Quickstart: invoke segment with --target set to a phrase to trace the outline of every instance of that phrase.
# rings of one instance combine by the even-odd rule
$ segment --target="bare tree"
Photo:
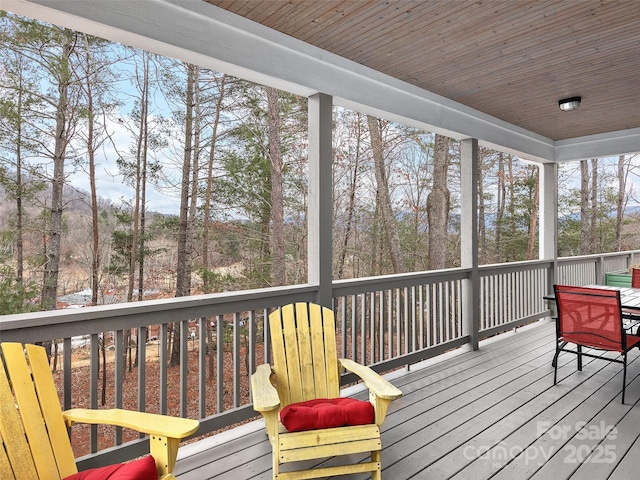
[[[226,75],[222,75],[219,80],[219,83],[216,102],[216,107],[212,129],[211,141],[207,168],[206,189],[204,203],[202,251],[202,261],[203,267],[207,272],[210,268],[209,253],[209,245],[211,225],[211,206],[213,199],[213,178],[214,162],[216,155],[216,146],[218,138],[218,130],[221,116],[222,104],[225,94]],[[203,280],[205,293],[211,291],[210,280],[210,276],[205,274]],[[214,356],[210,356],[211,362]]]
[[[210,268],[209,253],[209,248],[210,232],[212,228],[211,215],[211,207],[213,200],[213,180],[214,162],[216,158],[216,146],[218,139],[218,131],[220,122],[222,106],[225,93],[226,75],[222,75],[219,79],[216,102],[216,108],[212,128],[211,141],[207,168],[206,183],[206,189],[204,201],[202,252],[202,262],[205,273],[203,277],[203,285],[204,291],[208,293],[212,290],[211,282],[211,278],[208,272]],[[206,335],[208,347],[208,372],[209,380],[213,381],[215,377],[214,362],[215,356],[213,353],[213,329],[210,321],[206,321]]]
[[[478,181],[478,250],[479,262],[485,262],[487,258],[487,248],[486,225],[486,205],[484,191],[485,170],[483,167],[486,156],[485,153],[485,149],[481,148],[477,159],[478,163],[478,170],[480,174]]]
[[[190,221],[190,195],[196,195],[196,191],[191,191],[194,171],[193,164],[194,151],[198,150],[194,145],[194,119],[195,115],[194,106],[198,77],[198,67],[187,63],[187,86],[185,94],[185,115],[184,148],[181,184],[181,194],[179,220],[177,259],[176,297],[189,296],[191,288],[192,258],[192,226]],[[178,365],[180,361],[180,329],[174,324],[170,362],[172,366]]]
[[[580,163],[580,177],[581,181],[580,196],[581,226],[581,254],[587,254],[591,253],[590,230],[590,221],[589,198],[590,194],[589,185],[589,176],[588,161],[583,159]]]
[[[448,179],[449,157],[449,138],[441,135],[435,135],[434,153],[433,160],[433,182],[432,189],[427,198],[427,211],[429,226],[429,269],[440,269],[445,268],[447,255],[447,238],[450,203],[450,193],[447,185]]]
[[[527,258],[528,260],[534,259],[535,240],[536,238],[537,223],[539,207],[539,169],[536,167],[531,167],[531,175],[535,177],[534,194],[531,208],[528,237]]]
[[[377,201],[387,243],[389,246],[389,253],[394,273],[402,273],[405,269],[395,218],[392,207],[389,189],[388,177],[386,169],[380,120],[372,116],[368,115],[367,117],[371,142],[372,152],[375,168],[375,173],[377,188]]]
[[[351,172],[348,197],[347,216],[343,241],[338,264],[337,279],[343,279],[346,256],[352,232],[353,220],[355,213],[355,204],[360,164],[361,139],[362,133],[361,116],[358,112],[354,121],[355,131],[354,132],[356,143],[354,148],[355,152],[350,166]]]
[[[52,310],[56,309],[62,233],[63,197],[63,192],[65,180],[65,168],[66,152],[70,134],[68,130],[69,114],[69,91],[72,80],[70,65],[72,53],[75,47],[75,33],[64,28],[61,32],[61,52],[58,63],[56,80],[58,93],[56,109],[55,134],[55,141],[53,155],[53,175],[51,181],[51,205],[49,211],[49,229],[48,233],[41,304],[43,310]]]
[[[598,207],[598,192],[599,188],[598,171],[598,159],[594,157],[591,161],[591,186],[590,199],[591,203],[590,208],[589,241],[590,248],[588,253],[596,253],[598,244],[597,237]]]
[[[624,155],[620,155],[617,164],[617,169],[618,189],[616,201],[616,216],[615,237],[616,251],[622,251],[622,222],[626,205],[627,193],[626,191],[627,187],[628,163],[626,160]]]
[[[278,91],[268,86],[266,90],[267,95],[268,107],[269,156],[271,168],[271,233],[273,280],[274,285],[286,285],[285,254],[284,211],[283,186],[283,164],[281,148],[280,127],[279,98]]]
[[[506,178],[504,164],[504,155],[501,151],[498,155],[498,163],[497,178],[498,182],[497,203],[496,213],[495,256],[498,257],[501,255],[502,245],[502,226],[504,217],[506,201],[506,193],[507,189],[506,184]]]

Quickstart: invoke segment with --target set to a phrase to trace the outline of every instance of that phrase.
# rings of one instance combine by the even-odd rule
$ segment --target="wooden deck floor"
[[[383,478],[391,480],[418,479],[590,479],[637,479],[640,468],[640,363],[637,348],[629,354],[626,405],[621,405],[622,365],[587,357],[582,372],[577,372],[575,355],[562,354],[560,358],[559,385],[553,386],[554,323],[544,323],[480,346],[480,350],[461,354],[432,365],[394,377],[391,381],[403,391],[403,397],[392,403],[383,431]],[[248,426],[228,434],[183,447],[176,471],[179,480],[230,479],[271,479],[270,448],[263,431]],[[362,480],[367,476],[355,475],[341,478]],[[241,433],[240,438],[225,440],[235,433]]]

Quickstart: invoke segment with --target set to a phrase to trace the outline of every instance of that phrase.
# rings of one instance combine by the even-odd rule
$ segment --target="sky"
[[[123,176],[119,172],[118,166],[116,162],[118,156],[116,150],[120,152],[128,152],[132,141],[131,136],[124,125],[116,121],[108,120],[107,129],[116,148],[109,144],[97,153],[96,164],[96,187],[99,198],[107,199],[117,205],[121,204],[121,200],[130,201],[134,199],[135,192],[133,187],[124,182]],[[178,215],[180,201],[178,189],[166,188],[160,190],[148,183],[146,193],[148,212]],[[79,190],[90,192],[90,184],[88,174],[80,168],[68,176],[68,184]],[[178,181],[180,173],[177,167],[169,157],[170,152],[164,151],[159,153],[159,158],[163,165],[163,170],[172,182]]]

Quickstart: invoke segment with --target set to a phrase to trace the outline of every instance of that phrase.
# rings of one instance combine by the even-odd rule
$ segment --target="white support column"
[[[328,307],[332,307],[332,209],[333,205],[332,170],[332,97],[326,94],[318,93],[308,98],[308,138],[309,142],[308,157],[308,280],[310,284],[318,286],[317,303]]]
[[[479,332],[480,284],[478,266],[478,181],[479,177],[478,166],[478,140],[473,138],[461,141],[461,251],[461,267],[471,270],[469,278],[462,281],[462,313],[466,328],[466,333],[470,335],[470,344],[473,350],[478,350]]]
[[[557,282],[557,234],[558,212],[558,192],[557,175],[558,169],[557,164],[553,163],[540,164],[540,182],[539,186],[540,190],[539,195],[540,200],[539,219],[539,258],[542,260],[550,260],[553,264],[548,273],[547,278],[547,292],[551,292],[553,288],[553,284]]]

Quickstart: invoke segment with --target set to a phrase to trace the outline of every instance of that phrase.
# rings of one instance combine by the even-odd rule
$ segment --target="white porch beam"
[[[556,142],[555,153],[555,158],[556,162],[563,162],[610,156],[616,156],[640,152],[640,128],[621,131],[575,138]]]

